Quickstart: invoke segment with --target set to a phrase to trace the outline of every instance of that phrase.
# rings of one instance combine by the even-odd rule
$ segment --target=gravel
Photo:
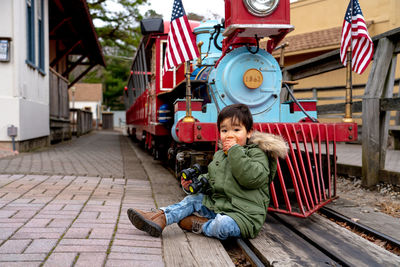
[[[379,183],[375,187],[371,189],[367,189],[363,188],[361,183],[361,179],[354,177],[338,177],[337,182],[337,195],[341,198],[353,201],[359,204],[360,206],[371,207],[376,211],[379,211],[400,219],[400,186],[391,184]],[[365,210],[367,213],[368,211],[366,208]]]

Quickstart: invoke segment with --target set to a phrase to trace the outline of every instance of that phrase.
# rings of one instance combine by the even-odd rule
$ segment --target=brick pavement
[[[132,227],[126,215],[126,209],[132,206],[147,210],[155,207],[150,183],[143,167],[128,143],[128,139],[115,132],[96,132],[70,142],[32,153],[24,153],[17,156],[0,159],[0,206],[0,266],[151,266],[163,266],[161,239],[152,237]]]
[[[95,132],[87,136],[83,136],[74,140],[52,146],[33,153],[22,153],[13,157],[0,158],[0,173],[25,174],[46,174],[91,176],[110,177],[123,177],[123,168],[122,157],[118,132]]]

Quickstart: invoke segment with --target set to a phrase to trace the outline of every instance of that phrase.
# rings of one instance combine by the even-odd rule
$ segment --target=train
[[[331,123],[322,123],[318,121],[317,106],[316,100],[308,99],[298,100],[294,97],[288,82],[282,80],[282,68],[271,54],[288,33],[295,29],[290,23],[290,0],[225,0],[225,18],[220,22],[215,20],[199,21],[188,21],[195,36],[201,57],[167,71],[163,70],[164,59],[167,46],[167,39],[171,23],[160,18],[146,19],[141,22],[142,38],[133,59],[129,78],[124,89],[127,131],[130,136],[136,140],[157,159],[162,160],[177,174],[196,163],[205,166],[211,161],[214,153],[218,148],[218,132],[216,124],[218,113],[225,106],[236,103],[248,104],[254,120],[254,130],[280,135],[287,141],[289,148],[287,157],[278,161],[277,175],[270,186],[271,200],[269,210],[305,218],[336,198],[336,142],[352,141],[357,139],[357,124],[345,122]],[[260,39],[266,40],[265,48],[260,46]],[[293,98],[287,99],[282,92],[289,93]]]

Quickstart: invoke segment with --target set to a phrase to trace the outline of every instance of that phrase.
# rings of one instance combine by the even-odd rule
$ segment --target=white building
[[[69,91],[69,104],[70,108],[74,108],[78,109],[89,110],[92,112],[94,121],[101,120],[101,116],[103,95],[102,83],[76,83]]]
[[[49,144],[50,140],[56,140],[52,133],[58,133],[62,141],[69,131],[68,89],[97,64],[105,65],[104,61],[87,5],[86,0],[0,0],[0,7],[0,149],[12,149],[12,144],[7,129],[12,125],[17,127],[16,144],[16,149],[22,151]],[[86,66],[79,76],[71,83],[68,79],[70,73],[79,65]]]
[[[0,148],[10,148],[11,139],[7,134],[7,128],[12,125],[18,127],[16,141],[21,141],[31,139],[44,139],[40,141],[46,142],[50,132],[49,121],[49,55],[48,51],[49,43],[48,35],[43,34],[49,32],[48,23],[48,0],[2,0],[0,11],[0,37],[2,41],[0,69]]]

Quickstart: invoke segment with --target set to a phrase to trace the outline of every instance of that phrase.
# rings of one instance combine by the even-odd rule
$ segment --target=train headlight
[[[243,1],[247,8],[250,13],[256,16],[260,16],[261,17],[266,16],[274,11],[277,6],[278,6],[279,2],[279,0],[243,0]]]

